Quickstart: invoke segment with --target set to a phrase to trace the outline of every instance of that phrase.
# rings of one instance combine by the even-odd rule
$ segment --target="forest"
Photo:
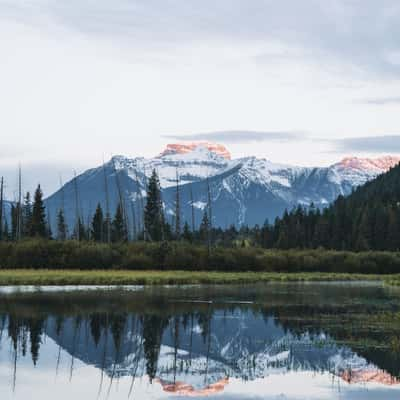
[[[212,208],[211,193],[198,229],[193,221],[181,221],[180,210],[179,184],[176,189],[176,208],[174,216],[168,219],[164,212],[160,183],[155,170],[148,181],[146,201],[137,212],[136,225],[129,227],[126,207],[122,198],[113,215],[98,204],[91,221],[85,225],[78,212],[75,227],[70,232],[65,220],[62,207],[58,210],[55,233],[51,229],[40,184],[36,190],[32,201],[29,192],[24,196],[24,200],[12,204],[10,221],[6,218],[3,205],[0,209],[0,268],[23,268],[100,269],[107,268],[130,269],[209,270],[307,272],[313,271],[330,272],[396,273],[400,271],[399,258],[396,252],[400,246],[400,165],[385,174],[357,189],[348,197],[341,196],[330,206],[322,210],[312,207],[296,207],[271,223],[267,221],[261,226],[231,226],[225,229],[212,226]],[[1,204],[3,204],[3,189],[1,190]]]

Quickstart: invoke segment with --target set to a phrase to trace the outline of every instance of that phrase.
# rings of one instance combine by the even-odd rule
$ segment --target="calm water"
[[[129,399],[198,398],[206,396],[210,399],[400,399],[400,293],[398,289],[363,283],[335,284],[275,284],[248,286],[135,288],[113,289],[70,288],[61,290],[54,288],[38,291],[34,288],[20,291],[0,288],[0,400],[49,399]]]

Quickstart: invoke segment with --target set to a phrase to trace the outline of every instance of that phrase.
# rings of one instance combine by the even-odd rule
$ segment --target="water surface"
[[[140,399],[187,398],[232,399],[400,399],[400,290],[375,283],[272,283],[260,285],[236,286],[218,286],[94,288],[0,288],[0,399],[58,399]]]

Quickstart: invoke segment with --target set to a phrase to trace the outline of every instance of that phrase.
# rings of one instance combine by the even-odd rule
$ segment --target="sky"
[[[0,0],[0,174],[6,177],[8,193],[15,193],[18,163],[22,166],[25,188],[41,182],[47,194],[58,187],[60,178],[67,181],[72,174],[100,164],[114,154],[151,157],[160,153],[166,144],[183,140],[209,140],[225,144],[234,157],[253,155],[284,163],[310,166],[331,164],[348,155],[375,157],[385,154],[400,154],[400,2],[395,0],[105,0]]]

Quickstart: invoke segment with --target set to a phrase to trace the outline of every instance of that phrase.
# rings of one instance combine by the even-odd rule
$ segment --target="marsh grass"
[[[268,282],[300,282],[323,281],[355,281],[366,280],[373,281],[382,280],[382,276],[374,275],[339,273],[280,273],[258,272],[224,272],[202,271],[198,272],[177,270],[173,271],[160,271],[156,270],[144,271],[108,270],[99,270],[84,271],[76,270],[28,270],[20,269],[18,270],[0,270],[0,286],[25,285],[41,286],[52,285],[149,285],[177,285],[200,284],[244,284]]]

